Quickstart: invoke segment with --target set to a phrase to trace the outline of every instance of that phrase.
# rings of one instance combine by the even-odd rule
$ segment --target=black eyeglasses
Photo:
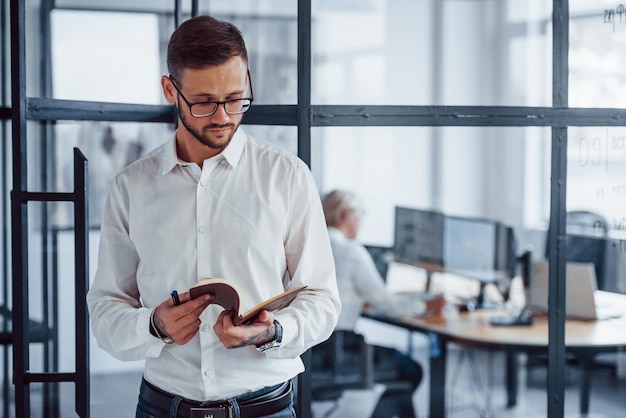
[[[218,105],[223,105],[225,112],[232,115],[242,114],[249,110],[253,101],[253,96],[252,85],[249,71],[248,69],[247,76],[249,81],[250,93],[250,97],[246,98],[232,99],[223,101],[191,103],[183,94],[176,84],[171,76],[168,76],[177,92],[182,98],[189,108],[191,115],[197,118],[207,117],[213,115],[218,109]]]

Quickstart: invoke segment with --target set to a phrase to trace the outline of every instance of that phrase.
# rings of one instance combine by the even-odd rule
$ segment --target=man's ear
[[[176,90],[173,85],[171,80],[167,75],[163,75],[161,79],[161,83],[164,96],[167,102],[174,105],[177,101],[177,94]]]

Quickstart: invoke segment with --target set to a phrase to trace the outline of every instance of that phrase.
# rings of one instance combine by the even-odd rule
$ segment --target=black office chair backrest
[[[583,262],[589,262],[594,264],[598,284],[598,288],[604,290],[610,288],[610,283],[615,274],[615,260],[613,256],[613,248],[614,244],[608,237],[608,223],[602,215],[588,211],[571,211],[566,214],[566,237],[565,242],[567,251],[566,256],[566,261]],[[546,241],[546,257],[549,257],[549,242]]]
[[[602,215],[588,211],[571,211],[566,214],[566,234],[599,237],[608,237],[608,224],[606,220]]]

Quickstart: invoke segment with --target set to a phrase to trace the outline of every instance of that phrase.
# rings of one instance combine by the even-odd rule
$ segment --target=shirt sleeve
[[[136,280],[136,272],[139,258],[129,235],[128,214],[128,194],[120,184],[119,180],[115,180],[111,185],[105,206],[104,216],[101,226],[98,265],[93,283],[87,295],[87,301],[93,333],[99,346],[115,358],[124,361],[140,360],[159,356],[164,343],[150,334],[149,327],[150,310],[142,306]]]
[[[341,308],[337,285],[333,258],[319,195],[311,174],[307,167],[302,163],[298,167],[290,198],[290,208],[285,227],[285,249],[288,271],[293,285],[307,285],[308,289],[300,294],[290,306],[276,313],[276,317],[283,327],[283,340],[280,349],[265,351],[266,355],[273,357],[296,357],[311,347],[327,339],[335,328]]]

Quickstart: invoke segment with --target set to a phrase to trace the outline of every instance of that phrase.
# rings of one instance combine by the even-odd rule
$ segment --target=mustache
[[[207,126],[206,125],[204,129],[224,128],[231,127],[231,128],[235,126],[236,125],[232,123],[228,123],[226,124],[221,125],[219,124],[212,124]]]

